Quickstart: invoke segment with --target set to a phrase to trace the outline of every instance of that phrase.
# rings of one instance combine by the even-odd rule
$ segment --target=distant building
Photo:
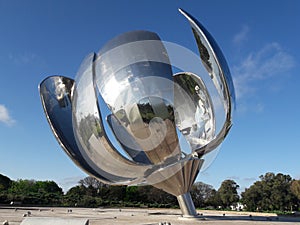
[[[231,210],[236,211],[242,211],[245,207],[245,205],[239,202],[234,205],[232,205],[230,206]]]

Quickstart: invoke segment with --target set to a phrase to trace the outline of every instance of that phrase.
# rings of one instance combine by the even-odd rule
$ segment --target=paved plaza
[[[167,223],[174,225],[189,225],[193,224],[214,225],[241,224],[245,225],[250,224],[285,225],[300,224],[300,217],[284,217],[274,214],[239,212],[205,211],[198,210],[198,213],[203,215],[204,219],[195,221],[193,220],[181,219],[180,209],[152,209],[144,208],[146,209],[138,208],[98,208],[94,209],[88,208],[39,208],[35,207],[23,208],[16,208],[2,207],[0,210],[0,224],[2,225],[6,219],[10,225],[20,225],[23,219],[27,217],[41,217],[47,219],[47,217],[66,218],[89,219],[89,225],[110,225],[114,224],[129,225],[155,225]]]

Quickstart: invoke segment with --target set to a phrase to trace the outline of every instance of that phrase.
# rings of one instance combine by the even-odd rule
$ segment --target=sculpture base
[[[182,217],[185,218],[196,218],[198,215],[196,211],[195,207],[190,194],[189,192],[188,192],[181,195],[177,196],[177,198],[180,208],[182,212]]]

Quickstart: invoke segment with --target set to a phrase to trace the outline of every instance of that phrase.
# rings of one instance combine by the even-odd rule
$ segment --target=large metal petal
[[[74,88],[74,94],[72,103],[73,125],[76,142],[83,157],[93,168],[96,171],[107,179],[109,183],[122,184],[138,183],[143,177],[145,170],[149,169],[149,166],[131,161],[118,152],[108,136],[104,126],[104,122],[100,110],[104,108],[99,106],[98,100],[96,96],[96,91],[94,87],[94,79],[93,74],[94,69],[93,65],[95,57],[95,54],[90,54],[83,62],[76,79],[76,84]]]
[[[123,34],[113,39],[102,48],[95,62],[95,74],[96,78],[95,82],[99,91],[105,102],[128,134],[132,136],[139,147],[144,151],[151,163],[155,164],[162,163],[170,158],[174,158],[179,159],[181,154],[174,122],[173,101],[173,93],[172,70],[166,50],[158,35],[152,32],[146,31],[136,31]],[[116,127],[113,129],[118,141],[130,148],[135,146],[130,146],[132,142],[128,143],[128,139],[122,139],[121,130]]]
[[[181,9],[178,10],[187,18],[190,23],[195,38],[197,43],[200,55],[201,60],[203,64],[207,70],[211,78],[214,85],[222,99],[223,105],[225,112],[225,120],[224,124],[214,139],[206,145],[196,150],[200,155],[202,155],[215,149],[223,140],[227,134],[232,125],[231,118],[232,111],[233,107],[232,106],[235,102],[235,94],[232,80],[228,66],[226,60],[216,42],[210,34],[204,27],[204,26],[188,13]]]
[[[73,90],[74,80],[66,77],[60,76],[51,76],[42,81],[39,86],[39,90],[42,103],[43,107],[47,120],[54,135],[57,140],[63,149],[76,165],[80,167],[85,171],[90,174],[97,177],[105,182],[109,181],[103,176],[94,170],[86,161],[83,157],[76,143],[72,125],[72,94]]]

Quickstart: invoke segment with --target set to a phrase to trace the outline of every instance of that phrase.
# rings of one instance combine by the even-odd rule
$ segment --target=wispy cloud
[[[0,104],[0,123],[3,123],[9,126],[13,126],[11,125],[15,124],[16,121],[11,117],[8,110],[4,105]]]
[[[252,177],[241,177],[233,175],[234,176],[228,176],[227,179],[235,180],[243,182],[253,182],[257,180],[256,178]]]
[[[249,31],[250,33],[250,28],[246,25],[244,25],[241,30],[241,31],[236,34],[233,39],[233,43],[237,45],[240,45],[241,44],[248,39]]]
[[[249,182],[255,182],[257,179],[253,177],[247,177],[242,179],[244,180],[242,181]]]
[[[255,82],[270,79],[291,69],[295,65],[295,61],[293,57],[289,54],[283,50],[279,44],[274,42],[266,45],[261,49],[259,51],[250,53],[244,58],[240,62],[240,63],[233,67],[233,78],[236,91],[237,99],[241,98],[257,91],[255,88]]]
[[[36,65],[44,64],[43,60],[37,54],[29,52],[24,52],[26,53],[11,53],[8,55],[8,59],[13,63],[17,65],[21,65],[38,64]]]
[[[234,180],[240,180],[240,177],[236,176],[230,176],[228,177],[227,178],[227,179]]]

